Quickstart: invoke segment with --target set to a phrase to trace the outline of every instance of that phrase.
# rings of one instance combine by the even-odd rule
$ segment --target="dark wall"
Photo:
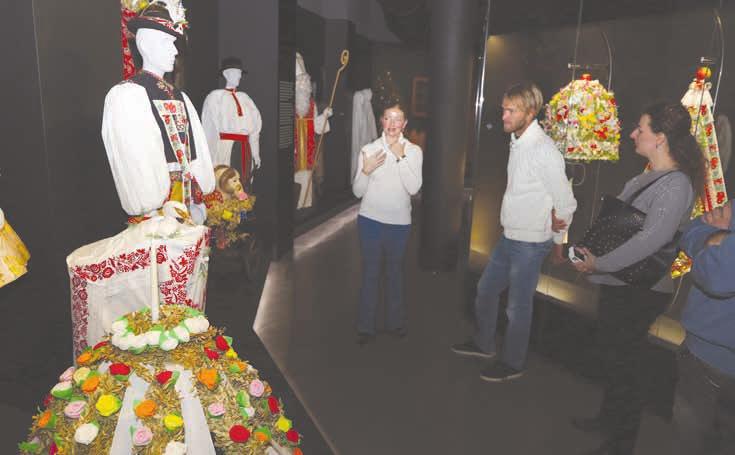
[[[186,86],[185,90],[201,115],[201,109],[206,95],[214,88],[218,87],[222,79],[219,74],[220,59],[218,54],[219,38],[219,0],[209,0],[205,2],[193,0],[187,0],[183,3],[187,9],[187,16],[190,26],[187,32],[188,37],[187,41],[185,79]]]

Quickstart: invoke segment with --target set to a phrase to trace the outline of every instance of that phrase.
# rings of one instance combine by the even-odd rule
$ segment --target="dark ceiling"
[[[572,25],[577,22],[580,0],[491,0],[490,34],[504,34],[533,28]],[[583,22],[594,22],[626,17],[640,16],[692,9],[717,7],[722,5],[723,0],[584,0]],[[428,42],[431,0],[377,0],[383,9],[388,26],[395,35],[407,45],[422,46]],[[442,0],[446,1],[475,1],[478,9],[478,20],[484,18],[487,0]]]

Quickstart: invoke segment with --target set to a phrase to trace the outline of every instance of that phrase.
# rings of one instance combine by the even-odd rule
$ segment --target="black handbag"
[[[647,214],[631,205],[636,198],[660,179],[674,171],[669,171],[638,190],[624,201],[610,195],[604,196],[599,214],[585,234],[582,240],[577,245],[588,248],[595,256],[602,256],[614,250],[630,239],[643,228]],[[677,243],[681,234],[678,230],[673,239],[652,255],[640,261],[610,274],[633,287],[650,288],[668,273],[672,264],[678,253]]]

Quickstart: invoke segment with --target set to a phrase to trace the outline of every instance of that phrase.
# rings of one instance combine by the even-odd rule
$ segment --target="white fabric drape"
[[[378,136],[375,118],[371,104],[372,92],[370,88],[355,92],[353,99],[352,132],[351,161],[351,182],[356,176],[359,152],[364,146],[374,141]]]

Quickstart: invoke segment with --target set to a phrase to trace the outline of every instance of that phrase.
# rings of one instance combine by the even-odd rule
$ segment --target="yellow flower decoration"
[[[237,359],[238,357],[238,355],[235,350],[231,348],[225,353],[226,358],[231,359]]]
[[[113,395],[107,394],[100,396],[95,406],[100,415],[107,417],[115,413],[120,409],[121,405],[121,401]]]
[[[182,427],[184,423],[183,419],[179,416],[174,414],[170,414],[164,417],[164,425],[168,431],[176,431]]]
[[[292,427],[292,421],[281,415],[278,420],[276,424],[276,427],[282,432],[288,432]]]

